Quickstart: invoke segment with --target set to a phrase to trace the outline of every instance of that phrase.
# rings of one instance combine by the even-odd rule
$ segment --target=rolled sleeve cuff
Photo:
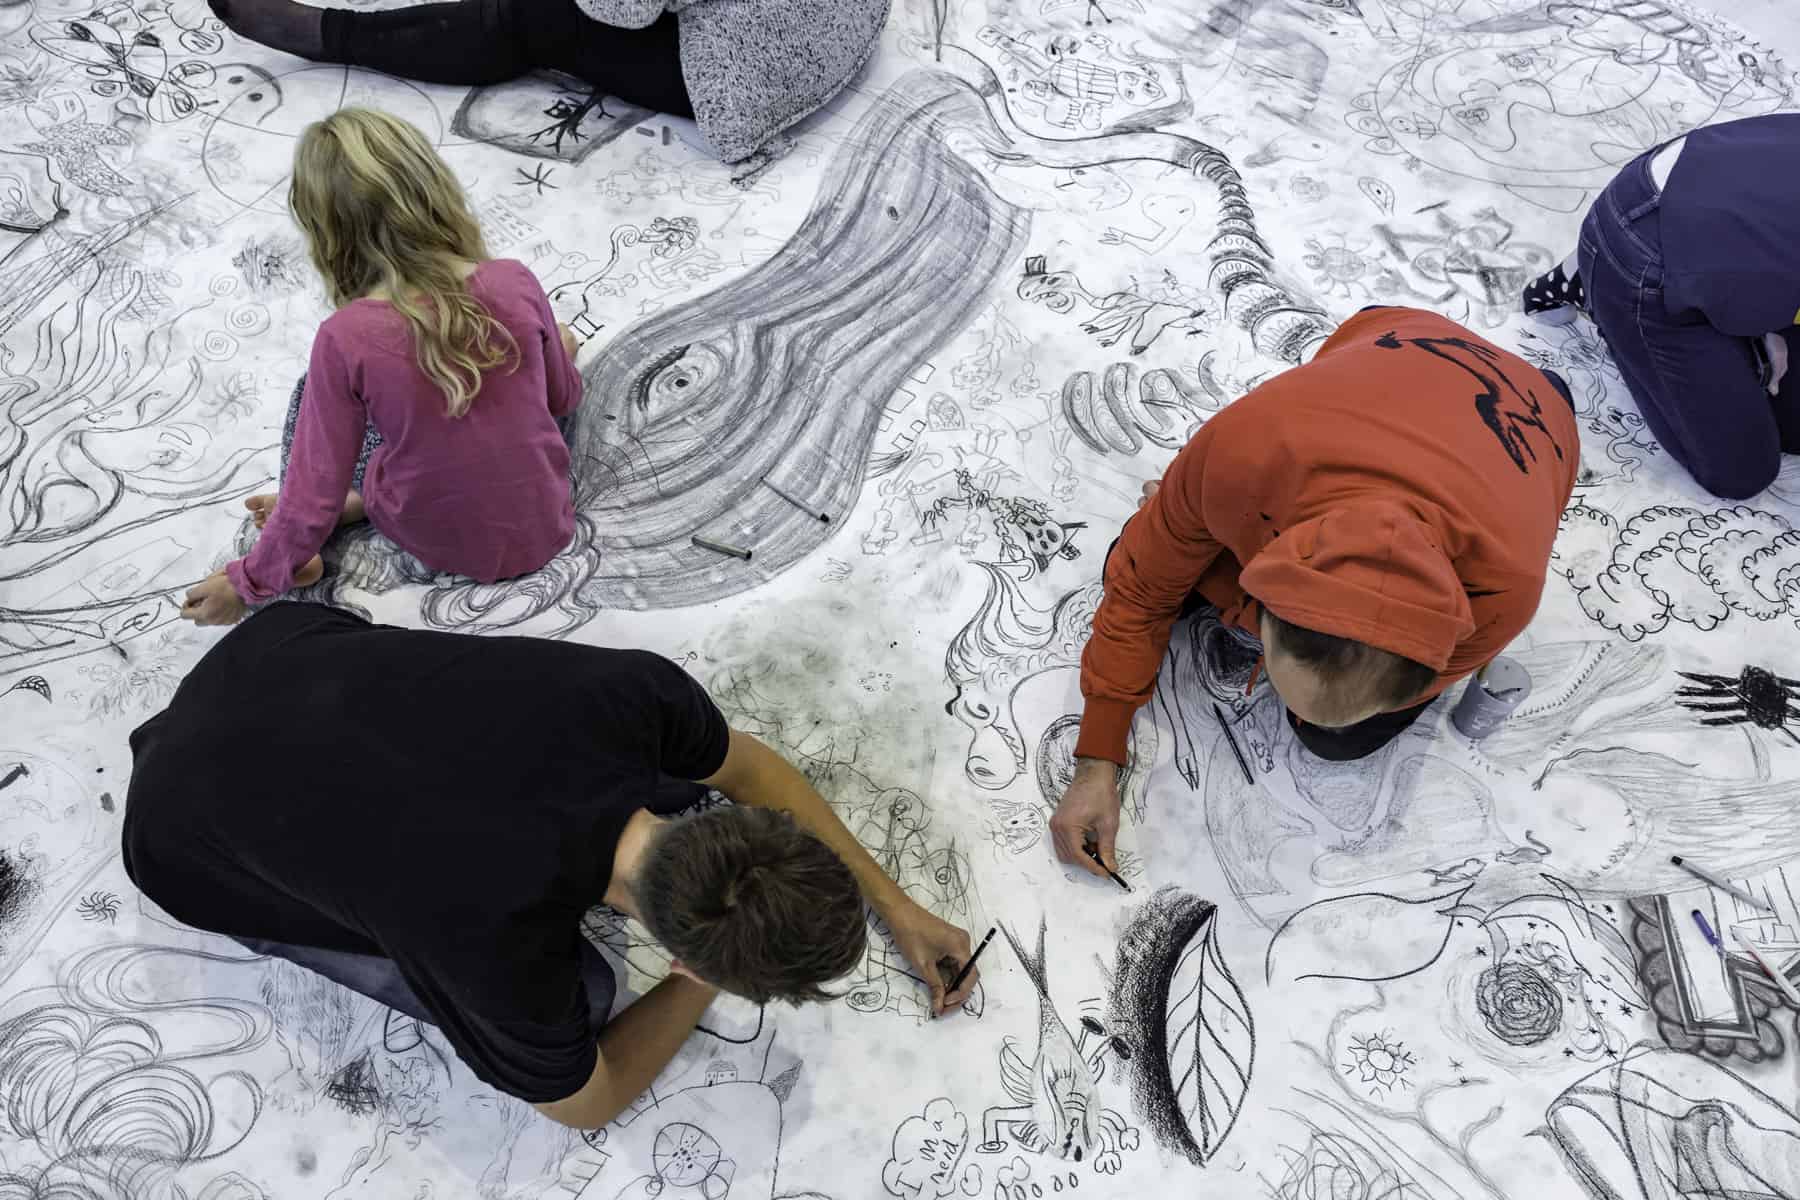
[[[1131,724],[1138,706],[1128,701],[1092,698],[1085,705],[1075,752],[1075,757],[1102,759],[1123,767],[1126,763]]]
[[[247,572],[245,559],[240,558],[227,564],[225,570],[229,581],[242,601],[249,606],[259,606],[267,603],[281,593],[275,592],[261,592],[252,582]]]

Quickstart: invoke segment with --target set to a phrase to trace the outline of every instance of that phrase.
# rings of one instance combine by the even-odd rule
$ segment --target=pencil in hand
[[[947,996],[955,993],[960,987],[974,968],[977,960],[991,941],[997,931],[996,926],[990,928],[969,958],[947,983],[945,991]],[[947,958],[939,961],[939,971],[948,977],[954,966],[954,960]]]
[[[1085,845],[1085,850],[1089,857],[1116,883],[1128,893],[1132,890],[1127,882],[1120,877],[1113,869],[1107,866],[1101,856],[1097,845],[1090,842]]]

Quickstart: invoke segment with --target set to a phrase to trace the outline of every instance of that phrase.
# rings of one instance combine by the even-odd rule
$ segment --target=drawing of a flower
[[[1396,1084],[1412,1087],[1405,1077],[1415,1063],[1414,1055],[1405,1050],[1404,1043],[1384,1033],[1360,1038],[1352,1038],[1350,1045],[1351,1060],[1343,1065],[1347,1074],[1357,1074],[1360,1082],[1371,1084],[1370,1092],[1391,1091]]]
[[[1549,1039],[1562,1026],[1563,1000],[1557,988],[1536,969],[1522,963],[1505,963],[1486,969],[1478,978],[1476,988],[1477,1009],[1489,1031],[1506,1043],[1513,1045],[1534,1045]]]

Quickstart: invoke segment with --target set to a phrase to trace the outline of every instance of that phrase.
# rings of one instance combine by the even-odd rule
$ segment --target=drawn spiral
[[[1506,1043],[1519,1046],[1540,1044],[1555,1034],[1562,1024],[1563,1000],[1556,987],[1533,967],[1517,963],[1507,963],[1486,969],[1477,980],[1476,1007],[1489,1031]]]
[[[264,304],[252,301],[234,307],[229,313],[226,319],[226,325],[233,333],[249,336],[259,335],[267,330],[271,323],[270,313]]]
[[[224,297],[234,294],[239,288],[241,280],[235,273],[225,272],[213,277],[209,284],[209,292],[216,297]]]
[[[200,339],[198,351],[202,357],[214,362],[223,362],[235,356],[240,348],[240,342],[236,337],[224,330],[209,330]]]

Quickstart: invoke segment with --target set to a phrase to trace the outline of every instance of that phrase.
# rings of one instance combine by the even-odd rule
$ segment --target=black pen
[[[997,931],[997,927],[991,927],[987,933],[958,973],[946,988],[946,995],[953,994],[961,985],[974,968],[977,959],[991,941]]]
[[[1219,705],[1215,701],[1211,707],[1224,734],[1232,752],[1244,774],[1246,781],[1252,784],[1256,783],[1255,776],[1233,733],[1230,724]]]
[[[1123,889],[1128,892],[1132,891],[1129,884],[1105,864],[1096,845],[1089,843],[1084,847],[1088,855],[1096,864],[1100,865],[1107,875]]]

